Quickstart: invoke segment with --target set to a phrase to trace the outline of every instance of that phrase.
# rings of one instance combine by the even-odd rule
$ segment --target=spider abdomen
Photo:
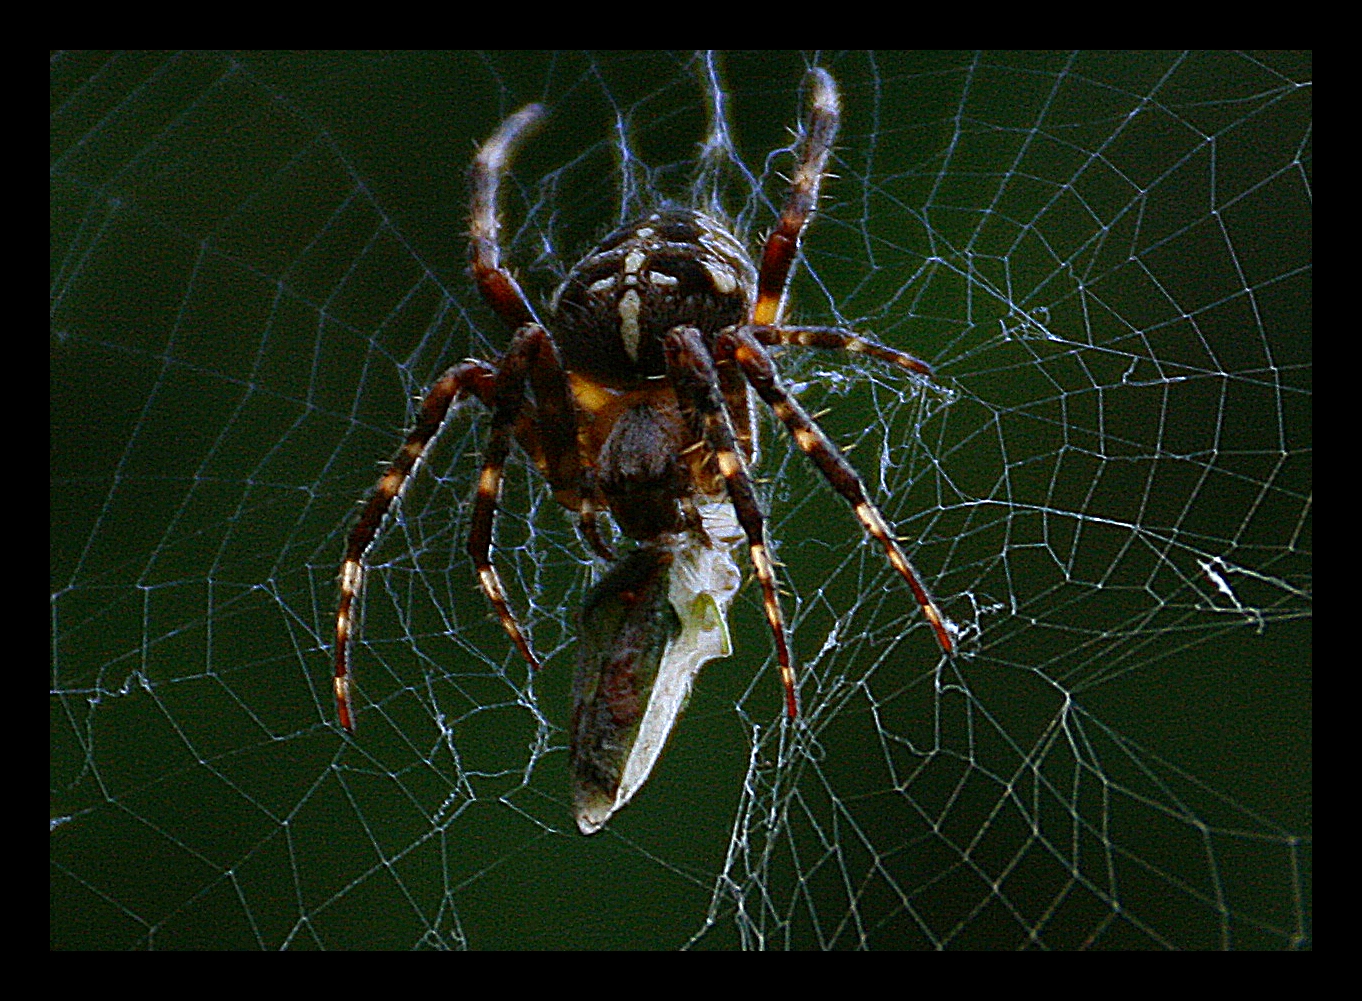
[[[694,327],[707,335],[746,321],[756,289],[756,269],[740,242],[717,220],[694,210],[669,210],[648,215],[612,233],[572,269],[551,300],[551,325],[567,369],[617,387],[667,374],[661,338],[679,324]]]

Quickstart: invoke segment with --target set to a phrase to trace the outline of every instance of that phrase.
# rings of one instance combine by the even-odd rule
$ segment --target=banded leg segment
[[[761,343],[767,345],[792,345],[808,348],[846,351],[866,355],[926,377],[934,377],[934,370],[929,364],[908,353],[899,351],[872,339],[841,328],[814,326],[777,326],[765,325],[748,328]]]
[[[484,299],[513,332],[538,320],[528,300],[512,273],[500,261],[498,198],[500,180],[507,167],[516,146],[546,113],[542,105],[532,104],[526,106],[504,121],[493,136],[483,144],[474,160],[471,177],[470,257],[475,281]]]
[[[758,296],[752,312],[752,322],[761,325],[777,324],[781,320],[788,279],[799,248],[800,241],[817,205],[820,187],[840,122],[840,102],[836,86],[830,74],[821,68],[816,67],[809,71],[810,109],[804,145],[791,182],[791,188],[778,223],[765,244],[758,282]]]
[[[340,589],[334,650],[335,671],[333,684],[340,723],[350,734],[355,730],[351,685],[350,654],[352,637],[357,633],[357,612],[364,588],[367,554],[376,541],[389,514],[434,443],[455,405],[470,392],[490,407],[497,373],[496,367],[489,362],[469,360],[449,368],[434,384],[423,401],[416,422],[403,445],[378,482],[359,520],[350,533],[340,573]]]
[[[751,390],[745,377],[737,364],[731,361],[723,364],[716,364],[715,368],[722,395],[740,453],[749,466],[754,466],[759,460],[759,428],[753,417],[750,401]]]
[[[693,430],[714,454],[735,512],[747,538],[753,568],[762,589],[765,612],[774,637],[789,718],[794,719],[798,714],[794,671],[785,631],[774,569],[767,547],[764,516],[757,499],[754,486],[724,407],[724,396],[714,364],[699,332],[696,328],[678,327],[664,336],[664,348],[669,376],[683,410],[692,412],[698,426]]]
[[[533,378],[536,385],[545,385],[545,370],[555,367],[561,372],[557,352],[550,337],[539,324],[529,324],[518,332],[500,363],[491,396],[492,425],[475,496],[467,550],[475,565],[481,587],[506,632],[525,661],[536,671],[541,667],[508,604],[503,586],[491,558],[491,548],[495,513],[499,499],[505,463],[522,413],[529,405],[525,392],[526,380]],[[545,461],[550,469],[558,467],[563,457],[546,455]],[[569,408],[563,417],[572,416]],[[571,407],[565,397],[562,404]]]
[[[951,627],[894,538],[881,513],[867,497],[860,477],[833,442],[825,435],[799,403],[785,390],[768,355],[757,338],[748,328],[721,332],[716,341],[716,357],[735,359],[758,393],[787,428],[798,446],[814,463],[832,487],[850,504],[866,531],[882,545],[891,564],[910,587],[942,650],[949,655],[954,649]]]

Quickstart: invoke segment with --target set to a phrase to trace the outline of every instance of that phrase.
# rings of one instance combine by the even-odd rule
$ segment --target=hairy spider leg
[[[841,328],[817,326],[749,326],[749,330],[765,345],[791,345],[808,348],[846,351],[865,355],[906,369],[916,374],[932,378],[935,374],[932,366],[910,354],[895,349],[872,339]]]
[[[713,454],[725,482],[728,498],[747,537],[751,561],[762,590],[765,612],[774,637],[789,718],[798,716],[794,671],[786,636],[774,569],[767,547],[765,522],[746,463],[738,450],[733,430],[726,410],[717,372],[698,329],[678,326],[664,336],[664,347],[669,377],[683,411],[689,411],[697,425],[693,430]]]
[[[834,444],[783,386],[770,357],[752,331],[744,329],[722,331],[714,344],[716,357],[735,359],[757,392],[787,428],[798,446],[815,464],[828,482],[851,506],[867,532],[881,543],[892,566],[908,584],[931,627],[942,650],[950,655],[954,648],[950,627],[916,572],[898,545],[881,513],[868,498],[859,475]]]
[[[750,328],[764,345],[786,344],[861,353],[929,377],[935,373],[930,365],[913,356],[848,330],[822,326],[788,326],[781,323],[790,277],[802,237],[816,209],[821,186],[840,122],[840,102],[834,79],[820,67],[810,69],[811,105],[805,143],[780,220],[765,244],[758,284],[758,295],[750,319]]]
[[[510,116],[479,149],[471,169],[470,258],[474,279],[482,297],[513,333],[540,321],[512,272],[501,263],[499,204],[500,182],[518,146],[547,113],[541,104],[529,104]],[[615,556],[598,531],[597,513],[602,503],[591,471],[582,469],[577,449],[575,412],[560,362],[555,367],[561,392],[557,384],[546,390],[532,371],[536,400],[538,436],[543,440],[542,456],[531,453],[564,504],[578,511],[580,532],[594,551],[609,561]],[[539,366],[533,371],[546,372],[547,366]],[[526,444],[524,436],[518,433],[522,445]]]
[[[521,332],[500,364],[470,359],[447,370],[428,391],[411,432],[379,481],[349,539],[340,574],[341,586],[337,617],[334,685],[340,722],[345,730],[354,733],[350,654],[365,583],[367,554],[380,536],[387,516],[421,466],[456,404],[470,392],[494,413],[493,439],[485,461],[495,467],[491,474],[484,468],[475,502],[469,549],[477,566],[480,583],[507,632],[531,667],[539,667],[507,603],[498,576],[489,559],[492,511],[482,511],[483,496],[490,489],[494,509],[509,441],[496,442],[498,426],[504,438],[514,437],[569,508],[590,488],[576,449],[576,419],[565,373],[555,346],[543,329],[531,323]],[[582,512],[582,531],[597,552],[609,552],[587,512]],[[525,399],[524,386],[527,377],[536,395],[533,407]],[[487,522],[479,535],[479,511]]]
[[[513,332],[530,323],[540,322],[514,275],[500,261],[498,197],[501,176],[507,168],[515,148],[544,116],[545,110],[541,104],[529,104],[503,122],[496,132],[480,148],[474,160],[471,176],[470,256],[474,278],[483,298]]]
[[[539,394],[535,409],[541,419],[546,411],[569,431],[574,448],[576,433],[566,381],[556,347],[548,333],[537,324],[529,324],[517,333],[499,365],[492,393],[492,426],[475,495],[467,551],[475,565],[481,587],[514,645],[533,670],[541,668],[511,609],[491,557],[494,518],[499,499],[505,462],[523,412],[529,404],[524,391],[527,378]],[[552,485],[555,474],[579,480],[580,464],[574,449],[569,454],[546,455],[540,465]],[[548,433],[547,421],[539,420],[539,432]]]
[[[489,361],[468,360],[451,367],[436,380],[423,401],[415,423],[404,443],[379,480],[359,520],[350,533],[340,572],[340,596],[336,621],[334,689],[340,723],[347,732],[355,731],[350,663],[351,640],[357,632],[357,613],[365,582],[367,554],[378,538],[387,517],[416,473],[457,403],[470,393],[490,407],[497,370]]]
[[[949,625],[892,535],[879,510],[867,499],[860,476],[780,383],[770,358],[761,344],[786,344],[863,353],[928,377],[934,375],[930,366],[917,358],[850,331],[826,327],[786,327],[781,323],[791,273],[803,234],[817,206],[820,189],[840,122],[840,103],[835,82],[824,69],[810,69],[810,109],[805,141],[781,217],[765,243],[758,283],[758,295],[746,329],[721,332],[716,342],[715,361],[721,368],[736,361],[752,385],[791,432],[802,451],[813,460],[830,484],[849,502],[868,533],[881,542],[892,565],[909,584],[942,649],[949,654],[955,649]]]
[[[768,237],[764,249],[758,281],[758,295],[749,322],[758,325],[778,325],[783,315],[790,274],[799,249],[800,241],[817,205],[821,185],[840,121],[840,104],[836,85],[829,73],[818,66],[809,71],[811,95],[809,118],[803,150],[791,180],[791,188],[778,223]]]
[[[757,423],[753,419],[750,398],[751,390],[739,366],[730,360],[722,363],[714,362],[719,385],[738,448],[743,458],[749,467],[755,466],[760,457]]]

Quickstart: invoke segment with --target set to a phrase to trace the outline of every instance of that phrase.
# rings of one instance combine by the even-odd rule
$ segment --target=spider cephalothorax
[[[840,116],[836,86],[826,70],[810,70],[811,111],[784,210],[764,245],[760,269],[724,224],[699,210],[671,208],[654,212],[614,232],[573,267],[551,299],[547,321],[542,323],[500,255],[496,192],[514,146],[544,113],[534,104],[509,117],[480,150],[473,164],[470,248],[473,274],[483,297],[514,334],[506,352],[498,361],[467,360],[447,370],[429,390],[412,431],[371,497],[350,537],[342,567],[335,654],[335,687],[341,726],[354,730],[349,651],[364,579],[364,560],[391,508],[420,464],[454,404],[471,393],[492,411],[492,426],[476,494],[468,545],[483,590],[523,658],[535,669],[539,663],[512,613],[491,558],[492,529],[506,456],[517,440],[565,506],[578,513],[583,534],[600,557],[615,558],[596,527],[598,511],[608,510],[623,534],[645,543],[685,531],[704,533],[696,504],[724,500],[731,503],[746,540],[776,647],[790,717],[798,714],[794,676],[765,528],[749,468],[757,456],[751,392],[763,399],[855,514],[911,588],[943,651],[954,649],[950,629],[846,459],[782,385],[767,347],[783,345],[854,351],[929,376],[931,367],[909,355],[843,329],[786,325],[783,320],[786,289],[803,232],[815,208]]]
[[[595,486],[623,534],[643,541],[694,525],[693,497],[723,495],[722,479],[713,451],[691,448],[704,437],[696,399],[679,393],[669,373],[668,343],[674,352],[689,352],[677,331],[697,332],[709,355],[720,332],[743,323],[756,296],[757,272],[744,248],[719,221],[691,209],[673,209],[652,213],[612,233],[575,265],[552,297],[548,322],[576,401],[579,453],[594,457]],[[750,435],[744,421],[742,447],[751,459]]]

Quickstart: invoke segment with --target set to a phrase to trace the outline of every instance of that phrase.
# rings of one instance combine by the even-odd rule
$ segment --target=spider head
[[[642,378],[659,378],[667,374],[661,338],[676,325],[693,325],[707,335],[746,321],[756,292],[757,271],[741,242],[714,218],[690,209],[670,209],[648,215],[612,233],[573,267],[551,300],[549,323],[568,369],[607,384],[631,384]]]

